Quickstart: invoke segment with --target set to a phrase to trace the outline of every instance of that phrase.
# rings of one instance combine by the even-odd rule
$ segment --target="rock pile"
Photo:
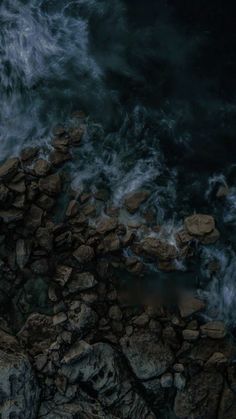
[[[204,310],[204,302],[193,295],[185,295],[174,309],[161,304],[144,301],[138,304],[122,289],[116,268],[127,270],[138,283],[145,271],[145,261],[155,263],[162,270],[176,269],[175,260],[192,257],[192,240],[207,244],[216,240],[218,236],[213,217],[198,214],[187,218],[182,228],[176,232],[174,244],[164,239],[157,229],[141,226],[138,235],[136,228],[120,223],[119,212],[108,204],[104,216],[97,212],[96,197],[90,193],[77,196],[66,189],[65,177],[61,165],[73,157],[73,148],[81,143],[85,127],[84,122],[77,128],[67,132],[63,129],[57,130],[49,160],[43,159],[36,148],[28,148],[22,152],[20,158],[9,159],[0,168],[0,266],[1,272],[0,295],[1,307],[0,335],[0,414],[3,419],[10,417],[43,418],[83,418],[126,418],[155,419],[169,406],[178,418],[235,418],[236,369],[233,361],[236,351],[223,323],[218,321],[205,323],[198,313]],[[150,195],[141,190],[133,196],[126,197],[125,206],[130,213],[135,213]],[[56,205],[62,195],[69,197],[63,218],[56,222]],[[99,201],[104,194],[96,194]]]

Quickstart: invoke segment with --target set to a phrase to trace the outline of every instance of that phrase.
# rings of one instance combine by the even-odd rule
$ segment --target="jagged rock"
[[[19,159],[17,158],[10,158],[4,163],[0,166],[0,179],[3,180],[9,180],[17,173],[19,164]]]
[[[70,292],[75,293],[73,292],[78,292],[93,288],[94,287],[96,286],[97,282],[93,274],[89,272],[85,272],[81,273],[76,273],[73,275],[73,279],[69,282],[68,287]]]
[[[126,197],[124,202],[125,206],[129,212],[133,214],[134,213],[139,209],[140,205],[146,201],[150,195],[151,194],[147,191],[140,191],[138,192],[132,193],[130,194]]]
[[[79,205],[77,201],[75,200],[71,200],[68,205],[66,212],[66,217],[71,218],[69,217],[73,217],[77,215],[79,211]]]
[[[121,309],[120,310],[119,306],[115,305],[111,307],[110,306],[109,312],[108,314],[110,319],[118,321],[120,321],[122,318],[123,317]]]
[[[0,213],[0,219],[2,219],[4,223],[9,224],[7,223],[15,222],[19,221],[23,219],[24,214],[20,209],[16,209],[12,208],[13,209],[5,210],[1,210]]]
[[[205,368],[208,369],[209,369],[213,367],[226,367],[228,362],[228,360],[226,356],[223,353],[219,352],[214,352],[213,354],[208,360],[205,365]]]
[[[178,304],[181,316],[182,317],[184,318],[190,316],[195,313],[204,309],[205,307],[205,303],[199,299],[187,294],[182,296]]]
[[[15,418],[19,418],[23,417],[27,419],[36,419],[39,402],[40,391],[35,378],[34,374],[27,356],[20,347],[15,338],[0,330],[0,415],[2,419]]]
[[[120,240],[116,233],[109,233],[104,239],[102,243],[103,251],[105,253],[111,252],[115,252],[119,250],[120,248]]]
[[[153,256],[165,261],[166,260],[173,259],[177,257],[178,255],[178,251],[176,247],[168,243],[156,238],[152,237],[148,237],[143,240],[141,244],[142,248],[148,255]]]
[[[217,373],[208,373],[202,372],[192,377],[191,377],[184,390],[182,389],[178,391],[175,400],[174,410],[176,415],[179,419],[197,419],[201,418],[214,419],[218,416],[218,409],[223,383],[223,377]]]
[[[215,229],[210,233],[201,238],[200,242],[203,244],[207,245],[212,244],[214,244],[218,239],[219,241],[220,235],[219,230]]]
[[[72,330],[75,330],[79,332],[84,335],[88,333],[90,331],[96,326],[98,319],[98,317],[95,311],[90,307],[87,304],[76,301],[74,305],[72,304],[68,313],[68,317],[70,324]]]
[[[226,334],[226,330],[225,325],[223,322],[219,321],[211,321],[213,322],[209,322],[201,327],[201,331],[203,335],[213,339],[220,339],[224,338]]]
[[[31,355],[35,355],[44,351],[44,350],[49,348],[52,343],[56,338],[57,333],[53,324],[53,318],[39,313],[34,313],[29,316],[26,321],[24,325],[17,335],[27,348]]]
[[[31,247],[29,241],[23,239],[19,239],[16,243],[16,258],[17,264],[21,270],[22,269],[23,269],[27,263],[28,263],[31,251]]]
[[[68,152],[62,152],[58,150],[54,150],[54,151],[50,153],[50,161],[53,166],[57,167],[61,165],[67,161],[71,160],[72,157],[70,153]]]
[[[4,184],[0,184],[0,202],[1,204],[5,204],[8,199],[9,195],[10,195],[10,191],[9,190]]]
[[[194,215],[187,217],[184,221],[185,226],[189,234],[195,236],[203,236],[212,232],[215,228],[215,222],[213,217],[209,215],[199,214],[194,214]]]
[[[85,245],[81,245],[74,251],[73,255],[78,261],[79,262],[83,263],[90,262],[94,257],[95,256],[93,248],[89,246]]]
[[[27,147],[21,151],[20,157],[23,162],[25,162],[34,158],[35,158],[39,151],[39,148],[37,147]]]
[[[39,177],[42,177],[47,176],[51,169],[51,166],[49,162],[47,160],[43,159],[38,159],[35,164],[33,168],[33,171],[35,175]]]
[[[61,179],[59,174],[57,173],[48,176],[44,178],[40,179],[39,183],[39,187],[40,191],[49,195],[53,195],[52,196],[59,194],[61,191]]]
[[[136,391],[128,375],[127,368],[124,366],[119,354],[109,345],[104,343],[95,343],[97,344],[85,346],[84,349],[72,364],[63,366],[62,372],[68,379],[69,383],[77,383],[82,385],[88,383],[92,393],[96,395],[97,400],[105,407],[109,409],[108,412],[122,418],[127,419],[146,418],[151,414],[150,418],[155,418],[143,399]]]
[[[53,239],[52,234],[47,227],[39,227],[36,232],[35,238],[36,238],[37,245],[39,246],[47,251],[51,251],[52,249],[53,243]]]
[[[136,376],[141,380],[147,380],[152,378],[157,377],[164,373],[170,366],[174,361],[173,353],[168,345],[157,338],[155,334],[148,331],[138,331],[133,333],[131,337],[125,337],[121,339],[121,344],[124,355],[126,356]]]
[[[68,281],[72,273],[72,268],[68,266],[60,265],[58,265],[56,271],[55,278],[54,276],[54,281],[55,281],[60,284],[58,285],[64,286]]]
[[[99,234],[106,234],[116,229],[118,225],[118,223],[117,219],[113,217],[114,218],[109,217],[111,218],[106,218],[102,219],[98,222],[97,227],[96,229]]]
[[[62,312],[58,313],[53,316],[53,322],[54,326],[56,326],[65,322],[66,320],[67,322],[67,317],[66,313]]]
[[[25,223],[26,227],[27,228],[32,231],[35,231],[36,228],[40,227],[42,220],[43,214],[43,210],[36,205],[34,204],[32,204],[30,208],[26,217]]]

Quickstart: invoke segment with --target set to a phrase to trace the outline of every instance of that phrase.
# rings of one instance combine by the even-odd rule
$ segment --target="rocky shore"
[[[170,239],[165,232],[165,228],[154,223],[151,214],[145,210],[146,223],[121,217],[121,209],[110,204],[104,190],[88,191],[76,191],[71,188],[70,173],[66,167],[86,135],[86,121],[81,113],[78,125],[70,129],[57,128],[50,150],[45,153],[36,147],[24,149],[19,157],[10,158],[0,166],[0,267],[1,271],[0,292],[0,410],[1,419],[16,418],[74,419],[111,418],[151,419],[157,418],[204,419],[236,419],[236,345],[224,323],[218,320],[212,321],[203,316],[206,302],[192,291],[176,293],[168,301],[163,294],[146,292],[145,272],[150,264],[167,273],[175,271],[180,263],[195,260],[198,245],[206,246],[217,241],[220,235],[212,215],[190,214]],[[125,196],[122,210],[133,216],[149,200],[149,190],[139,190]]]

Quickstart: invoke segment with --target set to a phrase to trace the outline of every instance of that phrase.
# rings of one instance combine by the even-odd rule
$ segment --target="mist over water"
[[[73,168],[75,174],[73,182],[77,188],[104,186],[110,190],[114,205],[121,205],[125,194],[143,187],[150,189],[152,194],[148,204],[156,210],[156,222],[177,225],[182,218],[196,210],[212,214],[216,217],[222,236],[220,243],[207,249],[202,255],[201,277],[204,283],[204,294],[209,300],[209,316],[217,305],[217,316],[223,317],[230,322],[235,322],[236,304],[234,269],[236,265],[235,248],[236,205],[235,146],[236,113],[235,82],[232,77],[236,69],[235,44],[231,36],[232,22],[225,19],[225,9],[221,1],[213,5],[215,16],[209,19],[210,2],[186,6],[186,2],[154,1],[88,0],[73,1],[57,0],[2,0],[0,6],[0,149],[1,159],[18,153],[25,145],[50,143],[53,128],[60,123],[66,123],[74,110],[82,109],[100,125],[101,135],[95,139],[90,131],[78,153],[78,161]],[[220,269],[214,277],[208,280],[208,274],[205,262],[209,257],[219,261]],[[230,185],[230,192],[224,202],[217,200],[215,192],[218,185]],[[224,32],[225,45],[222,45],[220,30]],[[190,21],[189,16],[196,16],[196,20]]]

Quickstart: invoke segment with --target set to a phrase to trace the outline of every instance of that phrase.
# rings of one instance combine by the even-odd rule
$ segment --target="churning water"
[[[236,104],[233,92],[234,85],[228,81],[236,68],[235,46],[231,38],[230,22],[225,22],[224,35],[226,47],[222,48],[220,41],[218,12],[224,16],[224,11],[213,8],[217,12],[212,21],[208,19],[208,5],[199,1],[199,19],[191,23],[188,18],[194,5],[183,6],[187,2],[177,1],[175,6],[168,1],[159,0],[147,2],[127,0],[0,0],[0,152],[1,158],[18,153],[23,146],[50,142],[52,130],[57,124],[66,122],[74,110],[82,109],[98,122],[96,135],[90,132],[78,152],[78,161],[74,163],[74,185],[82,190],[85,186],[106,188],[110,191],[114,205],[120,205],[125,193],[147,186],[153,192],[147,204],[154,208],[157,222],[175,228],[183,217],[196,210],[212,214],[216,217],[222,235],[219,244],[200,251],[201,269],[191,275],[200,275],[204,295],[209,299],[209,316],[217,309],[217,316],[223,317],[231,323],[236,321],[236,258],[235,254],[236,200],[235,142],[236,122]],[[217,200],[216,191],[219,186],[229,184],[230,192],[224,201]],[[206,261],[214,259],[220,266],[216,274],[210,277]]]

